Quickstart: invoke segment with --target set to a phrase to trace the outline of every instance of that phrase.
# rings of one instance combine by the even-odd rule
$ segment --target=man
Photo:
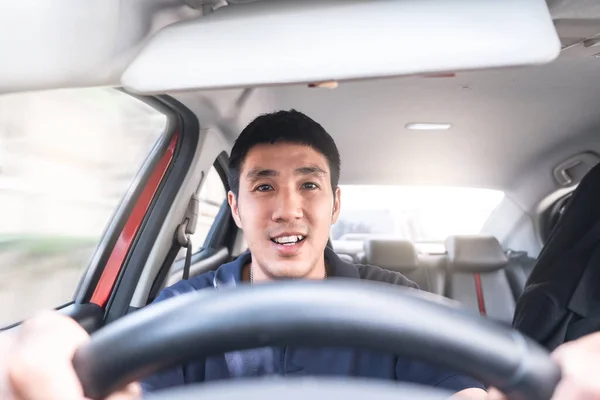
[[[243,232],[250,251],[215,271],[182,281],[163,291],[156,301],[162,301],[181,293],[208,288],[232,287],[242,282],[256,284],[281,279],[324,279],[341,276],[352,279],[368,279],[402,285],[415,285],[399,274],[368,266],[356,266],[342,262],[331,250],[326,248],[330,227],[338,218],[341,203],[339,187],[340,159],[334,141],[321,126],[307,116],[295,111],[281,111],[258,117],[243,130],[232,151],[230,161],[230,191],[228,199],[233,217]],[[473,379],[408,359],[355,349],[262,348],[212,357],[156,374],[144,380],[141,385],[133,384],[110,400],[130,399],[139,394],[141,387],[146,392],[200,381],[277,374],[360,376],[406,381],[453,390],[459,398],[472,399],[504,398],[497,391],[486,392],[481,384]],[[84,331],[73,322],[52,315],[41,317],[25,324],[17,343],[10,345],[10,361],[6,387],[16,399],[38,400],[52,398],[82,400],[81,388],[69,363],[74,350],[88,339]],[[600,359],[600,336],[593,336],[565,346],[554,355],[564,368],[565,376],[557,392],[557,398],[600,398],[600,386],[597,379],[587,379],[591,366]]]
[[[222,266],[215,272],[210,272],[176,284],[162,292],[156,301],[160,301],[188,291],[236,285],[241,282],[259,283],[280,279],[325,279],[332,276],[359,279],[369,279],[403,285],[414,285],[400,274],[365,266],[357,267],[343,262],[327,247],[331,226],[338,218],[341,202],[338,184],[340,173],[340,156],[332,137],[317,123],[302,113],[292,110],[263,115],[254,120],[242,131],[231,152],[229,164],[230,188],[228,200],[234,220],[243,233],[250,250],[233,262]],[[228,378],[236,378],[272,374],[353,375],[410,381],[457,391],[483,387],[473,379],[393,356],[354,350],[279,348],[262,348],[208,358],[150,377],[141,383],[145,392],[194,382]]]
[[[231,263],[223,265],[215,272],[210,272],[176,284],[162,292],[156,301],[160,301],[188,291],[236,285],[241,282],[259,283],[280,279],[325,279],[332,276],[357,279],[369,279],[403,285],[414,285],[400,274],[365,266],[358,267],[342,262],[332,250],[326,248],[332,224],[337,220],[340,209],[340,191],[338,184],[340,173],[340,157],[333,139],[320,125],[305,115],[296,111],[282,111],[258,117],[242,131],[231,152],[229,170],[231,191],[227,195],[233,217],[244,236],[250,250]],[[142,383],[146,392],[168,387],[209,380],[258,376],[270,374],[347,375],[363,376],[410,381],[458,391],[470,388],[482,388],[481,384],[472,379],[397,357],[350,349],[341,351],[336,349],[262,348],[208,358],[150,377]]]

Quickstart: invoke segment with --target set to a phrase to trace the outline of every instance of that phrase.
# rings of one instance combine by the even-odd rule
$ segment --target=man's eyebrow
[[[300,175],[311,175],[322,176],[327,174],[328,173],[321,168],[317,166],[306,166],[304,167],[300,167],[295,170],[295,174]]]
[[[250,170],[245,176],[249,179],[255,179],[263,177],[269,177],[278,176],[279,172],[269,169],[265,169],[255,168],[257,169]]]
[[[246,179],[254,180],[259,178],[280,176],[280,174],[277,170],[256,168],[249,171],[246,175]],[[321,168],[317,166],[305,166],[297,168],[294,172],[297,175],[308,175],[323,176],[327,174],[327,172]]]

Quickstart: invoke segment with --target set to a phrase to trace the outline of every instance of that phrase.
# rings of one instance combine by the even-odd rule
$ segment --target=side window
[[[238,229],[238,236],[235,247],[234,247],[233,251],[232,256],[237,257],[248,250],[248,246],[245,240],[245,238],[242,231]]]
[[[191,236],[193,253],[197,252],[202,248],[210,230],[222,205],[227,199],[227,194],[224,183],[221,178],[214,165],[213,165],[208,172],[202,184],[198,195],[199,199],[199,214],[195,233]],[[185,249],[181,249],[176,259],[178,260],[185,257]]]
[[[0,96],[0,327],[26,318],[40,310],[58,307],[71,301],[79,281],[107,225],[142,164],[166,127],[167,117],[143,102],[122,92],[112,89],[78,89],[28,93]]]

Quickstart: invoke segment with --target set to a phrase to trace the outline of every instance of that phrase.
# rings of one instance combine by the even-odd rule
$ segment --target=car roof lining
[[[55,0],[49,8],[44,0],[35,0],[27,2],[3,2],[0,6],[0,33],[5,37],[19,37],[19,41],[6,41],[0,46],[3,56],[3,62],[0,66],[0,93],[28,90],[41,90],[66,87],[119,86],[122,73],[136,57],[143,45],[161,29],[173,24],[202,17],[203,13],[207,8],[201,5],[217,3],[213,1],[189,0],[148,0],[144,1],[92,0],[81,2],[70,0]],[[600,20],[600,7],[591,1],[563,0],[547,0],[553,20],[571,20],[571,26],[579,22],[588,24],[590,20]],[[237,3],[248,3],[244,0],[228,1],[228,7],[238,7]],[[86,19],[86,15],[95,17]],[[569,41],[573,39],[569,33]]]
[[[335,90],[312,88],[302,85],[254,89],[235,120],[239,130],[257,115],[271,110],[295,108],[306,113],[320,123],[332,134],[340,150],[343,164],[341,182],[347,184],[418,184],[484,187],[506,191],[525,210],[533,211],[541,198],[558,188],[551,172],[556,165],[575,154],[584,151],[600,152],[600,139],[596,134],[600,119],[597,111],[600,99],[599,59],[563,56],[556,62],[544,66],[472,72],[449,78],[427,78],[411,77],[343,83]],[[238,90],[174,94],[182,102],[192,108],[199,97],[209,98],[225,116],[242,92]],[[408,122],[451,122],[453,126],[450,130],[442,132],[409,131],[403,127]]]

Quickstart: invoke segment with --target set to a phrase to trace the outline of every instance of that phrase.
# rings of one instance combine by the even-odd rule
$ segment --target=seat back
[[[497,239],[491,236],[451,236],[446,241],[446,247],[448,255],[448,278],[446,290],[446,296],[459,302],[468,308],[489,318],[508,325],[512,323],[516,300],[507,271],[509,260]]]
[[[506,267],[507,276],[516,300],[523,294],[526,283],[529,276],[530,275],[536,260],[528,255],[527,252],[521,251],[515,251],[509,250],[507,254],[509,261],[507,268]]]
[[[417,284],[420,289],[422,290],[441,295],[443,294],[445,284],[443,267],[444,265],[443,258],[433,256],[427,257],[420,255],[412,242],[405,240],[373,238],[365,241],[365,263],[392,271],[398,272]]]

